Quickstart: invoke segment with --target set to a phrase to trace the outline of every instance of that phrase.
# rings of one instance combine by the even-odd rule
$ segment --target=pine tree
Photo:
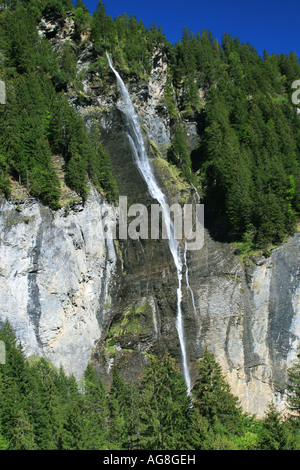
[[[81,34],[83,34],[90,27],[91,21],[91,16],[89,15],[89,11],[85,4],[81,0],[77,0],[76,2],[74,23],[76,31],[76,35],[80,38]]]
[[[39,449],[46,450],[54,450],[58,448],[63,426],[65,411],[64,405],[66,398],[66,387],[60,389],[57,384],[58,381],[61,376],[61,369],[58,373],[49,362],[42,358],[41,358],[30,366],[31,375],[29,392],[27,395],[27,401],[29,405],[29,416],[33,426],[36,438],[35,439]],[[64,380],[67,380],[64,373]]]
[[[64,88],[69,84],[73,84],[77,74],[77,61],[75,52],[73,47],[70,41],[65,41],[60,50],[60,54],[58,58],[58,61],[60,77],[61,84]]]
[[[92,148],[90,152],[87,152],[87,171],[90,178],[96,187],[104,189],[106,197],[109,201],[115,201],[118,196],[118,187],[113,172],[109,154],[101,144],[101,138],[99,128],[95,122],[93,122],[90,129],[89,134],[91,144]]]
[[[12,430],[12,436],[10,440],[10,449],[17,450],[37,450],[37,446],[35,442],[35,438],[34,431],[29,419],[24,410],[25,409],[20,409],[15,417]]]
[[[141,399],[142,397],[141,432],[140,443],[141,449],[162,450],[175,450],[184,449],[187,444],[191,402],[187,392],[186,385],[182,375],[177,367],[174,359],[166,352],[163,357],[151,357],[142,379],[142,384]]]
[[[115,25],[112,19],[107,16],[104,4],[103,4],[102,0],[99,0],[96,6],[96,10],[93,15],[92,20],[92,25],[90,34],[90,38],[94,45],[94,47],[97,53],[103,52],[107,49],[110,49],[112,45],[116,43],[115,29]]]
[[[288,371],[288,403],[291,414],[299,421],[300,411],[300,347],[297,356],[297,361]]]
[[[9,448],[9,444],[6,438],[2,435],[1,426],[0,427],[0,450],[8,450]]]
[[[101,379],[97,375],[93,367],[89,364],[85,370],[83,383],[84,391],[84,400],[83,407],[84,419],[83,423],[84,429],[84,449],[95,450],[105,449],[109,446],[108,437],[109,413],[109,409],[106,389]]]
[[[1,49],[4,49],[8,67],[13,67],[18,73],[22,74],[34,71],[36,59],[35,50],[35,46],[38,41],[38,35],[34,19],[26,8],[26,7],[19,3],[15,11],[8,11],[4,18],[2,26],[0,45]]]
[[[47,400],[45,396],[44,384],[42,382],[40,372],[41,369],[33,365],[30,370],[31,372],[29,391],[26,398],[28,405],[28,416],[33,428],[35,436],[35,442],[38,448],[41,449],[46,450],[55,448],[52,442],[49,411],[47,404]]]
[[[267,412],[266,416],[262,422],[262,428],[261,435],[258,441],[258,448],[261,450],[284,450],[286,447],[288,441],[288,437],[286,431],[280,412],[278,412],[274,404],[270,402]]]
[[[61,440],[61,450],[80,450],[84,449],[84,426],[81,399],[80,401],[79,396],[77,400],[68,400],[68,405],[66,408],[66,415],[64,423],[64,427]]]
[[[137,449],[141,448],[141,431],[142,423],[141,425],[142,402],[138,388],[134,384],[130,383],[128,386],[128,390],[129,404],[127,417],[128,421],[128,433],[126,441],[126,449],[130,450]]]
[[[241,431],[243,414],[237,398],[231,393],[230,388],[222,373],[221,367],[216,361],[213,354],[207,350],[205,350],[202,358],[199,362],[199,376],[192,391],[194,399],[194,407],[199,410],[200,415],[207,419],[210,426],[215,427],[220,423],[229,433],[238,433]]]
[[[116,366],[115,368],[114,366],[112,374],[112,381],[109,393],[110,426],[109,438],[111,443],[119,449],[127,449],[127,441],[129,425],[129,421],[128,419],[130,402],[129,398],[130,396],[129,391]]]
[[[24,404],[23,401],[24,398],[20,392],[19,388],[14,378],[9,376],[7,369],[0,374],[1,381],[0,384],[0,396],[1,400],[0,405],[0,418],[2,426],[1,430],[4,438],[9,444],[9,449],[13,450],[13,444],[14,434],[16,423],[17,418],[22,412]]]
[[[29,368],[24,355],[22,345],[17,339],[11,325],[8,320],[6,320],[3,327],[0,331],[0,339],[5,343],[6,355],[6,363],[0,367],[4,374],[8,379],[13,381],[16,386],[16,391],[19,391],[21,394],[28,389]]]
[[[190,423],[188,429],[187,444],[186,448],[196,450],[207,450],[210,446],[210,442],[214,439],[214,435],[210,428],[208,420],[201,415],[199,409],[194,406],[191,409]]]
[[[178,166],[181,170],[183,177],[189,181],[190,181],[192,177],[191,168],[191,161],[190,154],[188,149],[186,135],[181,125],[177,125],[175,133],[172,142],[172,144],[168,152],[168,156],[169,160]]]

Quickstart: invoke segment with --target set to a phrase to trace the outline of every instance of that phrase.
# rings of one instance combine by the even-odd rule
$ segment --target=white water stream
[[[194,316],[197,317],[197,310],[193,291],[189,283],[189,273],[187,261],[187,243],[185,240],[184,257],[184,262],[186,270],[186,275],[185,273],[186,281],[186,286],[190,293],[193,307]],[[192,182],[191,185],[193,187],[194,191],[194,196],[193,200],[197,199],[196,204],[200,204],[200,196],[197,190],[193,184]]]
[[[144,143],[139,119],[136,113],[127,89],[119,74],[115,69],[109,55],[106,53],[109,65],[116,77],[124,104],[122,110],[127,118],[128,130],[128,136],[137,167],[140,173],[147,185],[150,195],[160,204],[167,231],[170,250],[176,267],[178,281],[177,294],[177,309],[176,326],[178,333],[180,344],[182,360],[182,365],[183,373],[187,388],[188,394],[190,394],[191,388],[191,384],[190,375],[187,363],[186,346],[185,342],[183,320],[181,304],[182,300],[182,269],[183,267],[178,243],[174,236],[174,226],[167,208],[167,200],[165,195],[160,188],[150,164]]]

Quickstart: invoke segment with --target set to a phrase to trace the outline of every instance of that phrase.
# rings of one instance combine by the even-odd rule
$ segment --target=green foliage
[[[8,167],[7,163],[6,158],[4,155],[0,154],[0,194],[4,194],[4,196],[8,198],[10,195],[10,182],[8,176]]]
[[[88,365],[79,386],[73,375],[67,376],[61,366],[58,370],[44,358],[27,361],[10,325],[7,321],[0,330],[0,340],[4,341],[6,349],[6,364],[0,364],[0,450],[182,450],[300,450],[299,414],[284,420],[278,411],[271,404],[265,418],[259,420],[242,412],[237,400],[232,394],[213,355],[206,350],[199,364],[199,375],[191,396],[187,395],[186,384],[175,360],[166,353],[161,357],[149,356],[140,384],[125,383],[118,369],[114,366],[111,385],[108,390],[92,365]]]
[[[66,12],[72,11],[73,9],[73,4],[72,0],[42,0],[42,4],[41,8],[43,14],[47,14],[51,13],[53,14],[57,14],[64,17]]]
[[[116,181],[112,172],[110,157],[108,153],[101,144],[101,137],[99,129],[96,122],[92,122],[89,132],[89,136],[91,143],[92,149],[88,163],[87,170],[89,176],[96,187],[101,188],[105,191],[106,196],[109,201],[116,201],[119,195]]]
[[[76,1],[75,15],[74,22],[77,36],[80,38],[81,34],[85,33],[89,28],[91,24],[91,17],[90,17],[88,9],[81,0]]]
[[[239,434],[242,428],[243,418],[243,414],[236,397],[231,394],[229,386],[222,373],[220,365],[216,361],[212,353],[205,349],[203,357],[199,363],[199,377],[193,389],[192,393],[195,398],[194,407],[198,409],[201,416],[207,419],[209,426],[216,429],[223,427],[227,432]]]
[[[299,416],[300,408],[300,349],[299,347],[297,357],[297,361],[288,371],[288,391],[289,393],[288,398],[288,402],[289,408],[292,414]]]
[[[186,136],[184,130],[180,124],[176,128],[175,134],[172,141],[172,144],[168,152],[168,160],[177,165],[181,170],[182,174],[187,181],[191,181],[192,177],[191,166],[191,162],[189,150],[188,151]]]
[[[117,368],[114,367],[112,375],[112,382],[109,395],[110,424],[109,439],[115,449],[135,449],[139,448],[139,430],[140,400],[137,391],[133,385],[126,385]]]
[[[105,7],[102,1],[100,0],[92,17],[90,39],[94,46],[95,52],[100,56],[105,57],[105,52],[109,51],[113,59],[115,65],[119,71],[128,75],[138,75],[143,78],[151,72],[151,57],[157,45],[163,50],[169,50],[170,46],[160,28],[154,25],[146,29],[142,21],[138,21],[133,14],[128,17],[126,13],[122,16],[118,16],[114,20],[106,14]],[[107,76],[107,65],[105,60],[105,67],[99,66],[97,71],[100,76]]]
[[[1,433],[0,434],[0,450],[8,450],[9,446],[9,444],[5,438],[3,437]]]
[[[178,111],[176,105],[176,101],[174,95],[174,90],[171,82],[170,75],[170,71],[168,74],[168,79],[164,92],[164,99],[166,103],[168,110],[169,115],[171,119],[177,120],[179,118],[178,113]]]
[[[295,228],[300,207],[299,202],[299,135],[300,123],[290,99],[292,81],[300,74],[300,68],[297,56],[293,52],[289,56],[264,53],[264,58],[259,57],[255,49],[248,44],[242,44],[236,39],[225,33],[221,47],[208,30],[196,35],[184,28],[181,42],[174,46],[171,64],[173,82],[176,90],[183,92],[180,112],[190,114],[199,122],[201,142],[192,164],[202,175],[204,194],[203,202],[210,208],[214,224],[220,227],[229,240],[241,241],[250,226],[254,228],[253,246],[265,248],[272,244],[281,243]],[[205,91],[205,101],[199,104],[199,88]]]
[[[32,2],[16,2],[14,8],[0,11],[0,50],[4,58],[4,74],[6,79],[7,101],[5,108],[0,110],[0,123],[2,132],[0,138],[0,194],[10,197],[10,176],[18,180],[20,184],[25,185],[31,194],[53,209],[60,208],[60,184],[52,162],[52,154],[63,155],[66,165],[66,183],[80,195],[84,202],[88,194],[88,180],[92,181],[100,190],[104,190],[109,200],[115,200],[117,193],[116,183],[112,174],[109,156],[101,146],[100,137],[91,139],[84,122],[70,105],[64,93],[59,93],[77,81],[77,68],[76,49],[72,43],[67,41],[56,52],[48,41],[39,37],[37,32],[36,23],[43,13],[51,12],[60,15],[73,9],[72,2],[67,0],[48,1],[38,0]],[[87,9],[79,2],[77,8],[78,29],[82,28],[88,14]],[[80,10],[83,14],[79,22]]]
[[[286,449],[287,441],[288,436],[284,425],[282,425],[282,419],[280,413],[276,409],[273,403],[271,403],[268,409],[267,414],[262,423],[262,427],[261,434],[258,441],[258,449],[263,450],[282,450]]]
[[[0,145],[7,162],[7,171],[18,178],[19,182],[25,184],[32,194],[53,208],[57,208],[60,194],[59,182],[52,166],[51,157],[51,150],[48,139],[50,120],[50,112],[47,98],[51,97],[51,89],[43,72],[23,74],[7,83],[7,99],[8,103],[4,112],[1,116],[1,122],[3,130],[0,141]]]
[[[144,449],[165,450],[172,449],[174,450],[185,449],[187,444],[190,415],[191,402],[187,394],[186,385],[183,378],[176,365],[175,360],[166,353],[162,358],[152,357],[150,360],[142,379],[142,403],[141,422],[142,424],[140,442],[140,448]]]
[[[35,22],[32,16],[23,5],[19,5],[15,10],[7,10],[3,15],[1,23],[0,47],[6,58],[6,67],[21,74],[27,72],[32,72],[36,65],[36,61],[35,46],[37,42],[38,34],[35,26]]]
[[[90,72],[98,74],[100,80],[107,80],[109,72],[105,52],[109,52],[118,70],[124,75],[133,75],[147,79],[153,67],[163,54],[169,62],[168,77],[163,98],[175,129],[174,136],[168,157],[180,170],[185,179],[193,182],[194,170],[199,171],[203,185],[203,202],[209,209],[211,223],[221,230],[223,239],[241,243],[240,248],[244,253],[258,248],[266,250],[282,241],[295,230],[300,210],[300,122],[291,101],[291,83],[300,76],[300,68],[296,54],[269,55],[266,51],[261,58],[249,43],[243,43],[225,33],[220,45],[209,30],[196,34],[184,27],[181,41],[172,47],[156,24],[147,28],[134,16],[125,14],[114,19],[107,15],[104,3],[100,0],[92,16],[83,2],[77,0],[75,10],[69,0],[23,0],[0,12],[0,48],[2,60],[2,69],[8,88],[7,107],[0,117],[4,131],[0,146],[0,190],[7,198],[10,193],[9,175],[17,178],[33,194],[54,208],[59,207],[59,185],[51,163],[51,153],[61,153],[65,159],[67,184],[86,200],[89,180],[111,200],[115,200],[118,193],[108,155],[103,148],[96,123],[89,133],[63,95],[71,85],[78,89],[77,52],[81,46],[82,33],[89,32],[97,59],[91,64]],[[75,42],[66,42],[55,51],[48,42],[38,36],[36,25],[42,14],[51,14],[59,18],[69,10],[73,11],[76,31]],[[196,152],[191,155],[183,129],[181,118],[191,118],[197,122],[200,142]]]
[[[69,41],[65,41],[60,51],[58,58],[59,72],[59,77],[61,86],[64,87],[68,84],[72,84],[76,78],[77,72],[77,63],[76,54],[72,45]]]

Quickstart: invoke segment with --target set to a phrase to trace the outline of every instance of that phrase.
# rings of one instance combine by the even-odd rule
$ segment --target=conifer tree
[[[85,370],[83,383],[84,391],[84,401],[83,406],[84,420],[83,424],[84,428],[84,448],[91,450],[98,450],[107,448],[109,445],[108,437],[109,419],[109,409],[106,389],[101,379],[97,375],[93,367],[89,364]]]
[[[110,426],[109,438],[111,443],[112,443],[120,449],[127,449],[127,439],[129,427],[129,421],[128,417],[130,408],[129,391],[116,366],[115,368],[114,366],[112,374],[112,381],[109,393]]]
[[[69,396],[68,378],[61,367],[58,372],[48,361],[41,359],[33,365],[34,371],[38,378],[40,390],[38,394],[36,415],[34,417],[34,422],[37,427],[36,433],[38,442],[42,449],[62,449],[65,441],[65,424],[67,417],[67,412]],[[30,413],[34,412],[35,408],[34,406]]]
[[[51,416],[51,402],[48,395],[49,391],[48,384],[50,369],[48,363],[41,358],[37,363],[31,365],[30,370],[30,379],[29,388],[26,399],[28,410],[28,416],[32,426],[35,437],[35,442],[38,448],[44,450],[48,450],[55,449],[55,444],[52,431],[53,420],[53,416]]]
[[[176,129],[175,134],[172,141],[172,144],[169,150],[168,155],[169,160],[178,166],[181,170],[183,177],[189,181],[190,181],[192,177],[191,168],[191,161],[189,151],[187,146],[187,142],[185,133],[181,125],[178,125]]]
[[[230,388],[222,373],[221,367],[216,361],[213,354],[206,349],[203,354],[202,358],[199,362],[199,375],[192,392],[194,399],[194,407],[199,410],[200,415],[207,419],[210,426],[214,427],[219,424],[223,425],[228,432],[237,433],[241,432],[243,414],[237,398],[231,393]]]
[[[86,31],[90,27],[91,21],[91,16],[89,15],[89,11],[85,4],[81,0],[77,0],[75,10],[75,15],[74,22],[76,31],[76,35],[80,37],[80,35]]]
[[[288,404],[292,415],[299,421],[300,411],[300,348],[298,348],[297,359],[295,363],[288,371]]]
[[[0,450],[8,450],[9,448],[9,444],[6,438],[2,435],[1,426],[0,427]]]
[[[166,352],[163,357],[151,357],[142,379],[142,390],[141,395],[142,399],[141,432],[140,445],[142,449],[169,450],[184,449],[187,444],[191,402],[187,392],[186,385],[182,375],[177,367],[174,359]]]
[[[286,431],[280,412],[278,412],[274,404],[270,402],[267,412],[266,416],[262,422],[262,429],[260,437],[258,441],[258,448],[261,450],[284,450],[287,444],[288,438]]]

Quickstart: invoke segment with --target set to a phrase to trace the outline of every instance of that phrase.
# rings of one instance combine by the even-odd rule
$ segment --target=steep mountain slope
[[[2,323],[7,317],[21,340],[27,355],[41,355],[80,378],[90,359],[106,383],[110,384],[112,365],[116,363],[125,379],[137,381],[148,359],[148,354],[161,354],[167,349],[181,364],[179,339],[176,327],[176,269],[166,240],[115,240],[112,244],[105,239],[102,222],[104,197],[91,185],[84,205],[77,193],[69,195],[69,204],[55,211],[30,198],[1,201],[0,302],[0,318]],[[220,241],[220,221],[205,230],[205,242],[202,250],[186,252],[187,262],[184,267],[182,307],[189,368],[193,384],[197,377],[196,364],[206,347],[213,352],[225,371],[233,392],[238,396],[246,410],[261,415],[272,397],[283,408],[286,382],[286,371],[295,358],[299,341],[300,237],[297,233],[288,237],[285,243],[269,252],[263,250],[242,262],[234,244]],[[185,88],[194,89],[186,80],[180,87],[180,77],[176,77],[178,89],[172,88],[169,75],[169,56],[164,47],[153,47],[148,60],[150,69],[143,77],[138,73],[123,73],[125,82],[136,110],[141,120],[146,147],[157,178],[170,202],[192,202],[195,198],[194,182],[200,192],[204,190],[195,174],[193,181],[186,180],[182,167],[169,163],[169,152],[176,130],[175,112],[182,113],[180,122],[185,131],[189,151],[197,164],[200,151],[199,142],[203,140],[201,111],[187,109]],[[127,135],[122,101],[114,75],[110,70],[103,50],[97,53],[97,44],[80,41],[76,49],[77,76],[83,85],[67,83],[65,94],[78,115],[84,119],[87,129],[94,127],[101,137],[101,144],[109,154],[113,173],[120,195],[128,195],[128,204],[141,203],[149,208],[154,202],[134,162]],[[69,14],[63,19],[44,17],[39,24],[39,37],[45,37],[59,51],[68,40],[74,41],[75,25],[73,16]],[[204,106],[207,91],[204,86],[197,90],[200,108]],[[206,183],[217,176],[208,164]],[[170,110],[170,92],[172,96],[173,114]],[[110,208],[116,218],[116,209],[111,203]]]

